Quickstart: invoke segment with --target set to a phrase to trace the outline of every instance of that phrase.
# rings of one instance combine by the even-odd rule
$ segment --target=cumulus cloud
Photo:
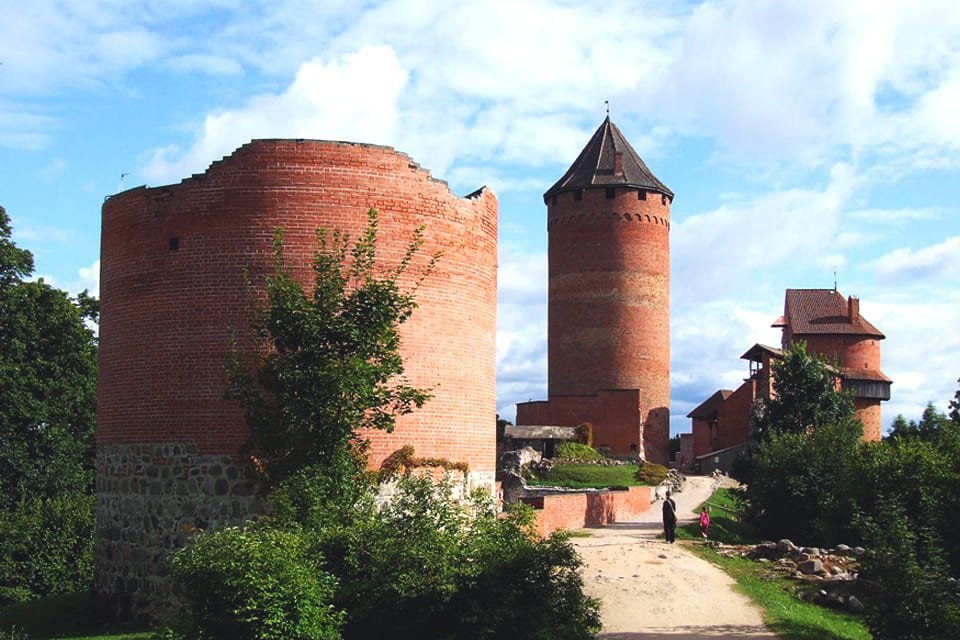
[[[514,250],[501,248],[499,259],[498,288],[497,369],[497,405],[499,415],[513,421],[515,414],[515,404],[522,401],[546,399],[547,352],[546,347],[547,316],[546,309],[547,277],[547,256],[543,253],[530,254]]]
[[[383,46],[368,46],[327,63],[319,59],[310,60],[300,67],[292,84],[282,94],[261,94],[250,99],[244,107],[207,114],[198,139],[184,152],[174,146],[155,151],[144,169],[144,175],[150,180],[168,182],[205,169],[210,162],[228,154],[243,143],[255,138],[276,137],[354,140],[383,144],[393,144],[398,132],[397,96],[408,79],[391,48]]]
[[[877,278],[894,283],[926,281],[935,279],[939,280],[960,281],[960,236],[952,236],[937,244],[917,249],[906,247],[898,248],[882,256],[870,265],[875,269]]]

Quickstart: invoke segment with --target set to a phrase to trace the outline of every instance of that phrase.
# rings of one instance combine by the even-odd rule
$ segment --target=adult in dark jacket
[[[663,524],[666,541],[669,543],[675,543],[676,528],[677,522],[676,503],[671,496],[671,493],[668,489],[662,509]]]

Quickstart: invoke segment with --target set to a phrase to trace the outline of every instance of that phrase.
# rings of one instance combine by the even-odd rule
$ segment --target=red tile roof
[[[871,336],[881,339],[886,338],[880,331],[858,313],[851,318],[850,301],[834,289],[786,289],[784,315],[772,326],[789,326],[794,337],[813,334],[842,334]],[[854,297],[857,309],[859,304]]]

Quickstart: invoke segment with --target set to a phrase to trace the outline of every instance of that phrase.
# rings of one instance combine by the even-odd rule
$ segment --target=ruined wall
[[[467,462],[472,483],[493,486],[495,455],[495,357],[497,200],[488,189],[461,199],[405,155],[387,147],[322,141],[262,140],[248,143],[202,173],[173,186],[133,189],[108,199],[103,206],[97,485],[97,591],[127,602],[135,614],[164,608],[163,586],[154,583],[166,551],[178,543],[176,529],[239,521],[257,508],[239,451],[247,435],[238,406],[225,400],[225,366],[231,331],[237,331],[242,349],[252,348],[248,329],[262,277],[273,270],[272,241],[276,227],[285,227],[286,261],[307,281],[318,226],[361,232],[370,206],[380,209],[379,259],[392,266],[400,259],[416,226],[425,225],[425,243],[414,272],[437,250],[444,252],[436,269],[417,291],[418,310],[402,330],[402,349],[411,383],[431,389],[434,397],[420,411],[399,420],[394,434],[374,433],[370,457],[373,465],[404,444],[413,444],[417,455]]]
[[[749,379],[742,384],[737,390],[723,401],[718,408],[717,417],[718,424],[716,450],[725,449],[745,442],[749,438],[751,409],[756,396],[756,390],[757,380]]]
[[[639,389],[644,403],[643,453],[647,459],[665,464],[669,456],[669,256],[670,199],[662,194],[624,187],[558,193],[548,205],[549,265],[548,370],[549,397],[590,394],[602,389]]]

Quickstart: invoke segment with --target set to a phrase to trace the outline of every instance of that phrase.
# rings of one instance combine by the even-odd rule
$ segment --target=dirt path
[[[703,640],[721,637],[745,640],[773,639],[777,637],[763,625],[760,612],[746,597],[733,591],[734,581],[719,569],[682,548],[656,539],[662,531],[661,502],[656,502],[650,510],[631,522],[590,529],[591,537],[572,539],[585,563],[584,571],[585,591],[601,600],[603,629],[598,638],[606,640]],[[683,491],[674,495],[681,525],[696,520],[695,508],[712,493],[717,481],[704,477],[689,477]]]

